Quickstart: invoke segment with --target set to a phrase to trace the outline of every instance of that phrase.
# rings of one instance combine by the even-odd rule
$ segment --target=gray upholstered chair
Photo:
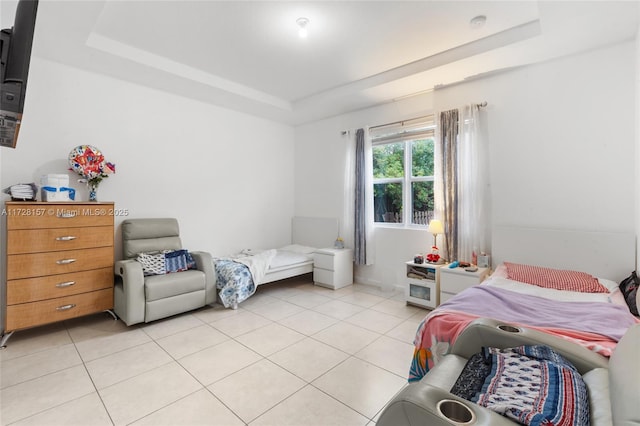
[[[589,392],[590,415],[591,425],[621,426],[626,425],[640,425],[640,406],[637,399],[640,394],[640,370],[636,362],[640,345],[640,324],[633,325],[618,343],[609,361],[605,358],[583,347],[564,339],[534,330],[510,326],[495,320],[483,318],[475,321],[462,332],[443,359],[420,380],[405,387],[388,403],[377,421],[377,426],[460,425],[511,425],[518,424],[486,408],[451,394],[450,390],[470,357],[484,346],[504,348],[525,345],[539,344],[550,346],[572,363],[582,376]]]
[[[170,218],[166,219],[130,219],[122,222],[123,260],[116,262],[115,273],[117,277],[114,293],[114,312],[128,325],[152,321],[195,309],[214,302],[216,298],[215,274],[210,253],[189,251],[196,263],[197,269],[163,275],[144,276],[141,264],[135,260],[138,253],[166,250],[182,249],[177,219]]]

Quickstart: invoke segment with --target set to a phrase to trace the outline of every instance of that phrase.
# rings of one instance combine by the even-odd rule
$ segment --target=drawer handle
[[[56,308],[57,311],[65,311],[73,308],[77,305],[75,304],[67,304],[69,305],[64,305],[57,307]]]
[[[59,236],[61,237],[56,237],[56,240],[59,241],[69,241],[73,240],[77,238],[76,236]]]
[[[73,211],[69,211],[67,212],[61,212],[57,213],[57,217],[60,218],[72,218],[76,216],[77,212]]]
[[[70,259],[65,259],[57,260],[56,263],[60,265],[70,264],[76,261],[77,260],[72,258]]]
[[[67,281],[69,282],[64,282],[56,284],[56,287],[59,288],[63,288],[71,286],[76,284],[76,282],[74,281]]]

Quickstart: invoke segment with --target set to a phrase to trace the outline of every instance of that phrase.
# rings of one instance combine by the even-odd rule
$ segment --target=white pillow
[[[306,254],[310,254],[315,252],[316,248],[312,247],[295,244],[291,244],[293,245],[288,245],[281,248],[279,249],[281,250],[299,253]]]
[[[598,281],[611,292],[612,292],[619,288],[619,284],[607,279],[597,277]]]
[[[311,261],[313,261],[312,255],[289,251],[287,250],[278,250],[276,255],[271,261],[269,268],[271,269],[275,269],[283,267],[290,266]]]

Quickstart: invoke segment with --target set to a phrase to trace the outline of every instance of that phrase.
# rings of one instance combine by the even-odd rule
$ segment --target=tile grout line
[[[230,335],[215,327],[214,323],[230,316],[226,316],[210,322],[197,316],[199,309],[191,313],[199,323],[163,336],[155,338],[143,327],[138,328],[151,341],[137,344],[97,358],[86,362],[79,351],[78,344],[72,336],[66,321],[64,329],[78,356],[86,373],[91,381],[94,390],[100,399],[100,401],[112,424],[114,424],[112,416],[109,412],[92,376],[87,367],[87,363],[101,359],[152,342],[164,352],[172,360],[154,368],[159,368],[174,362],[201,386],[201,388],[146,414],[136,421],[146,417],[160,410],[192,395],[204,389],[210,394],[244,424],[249,424],[221,400],[203,383],[194,376],[180,361],[184,357],[215,347],[225,342],[232,341],[246,349],[258,355],[259,359],[246,366],[217,379],[212,384],[224,379],[261,361],[265,360],[302,381],[304,385],[299,389],[279,401],[250,421],[254,421],[272,410],[284,401],[292,397],[305,387],[310,386],[328,396],[333,400],[361,415],[372,422],[375,416],[369,417],[343,402],[325,392],[317,387],[313,383],[350,359],[358,360],[395,376],[399,377],[396,373],[372,363],[356,355],[356,354],[377,342],[384,336],[402,343],[407,343],[399,339],[386,335],[402,324],[410,320],[415,314],[406,317],[375,309],[375,307],[396,297],[394,293],[385,296],[357,290],[339,297],[330,297],[309,289],[293,288],[303,293],[286,296],[276,296],[263,293],[266,297],[275,299],[272,303],[280,301],[293,305],[302,310],[275,320],[273,320],[260,313],[256,313],[250,307],[244,308],[245,311],[269,321],[269,323],[235,336]],[[346,355],[347,357],[317,377],[310,381],[303,378],[268,358],[273,355],[290,348],[306,338],[312,339],[317,343],[325,345]],[[179,358],[175,357],[157,341],[192,329],[206,325],[225,336],[225,340],[183,356]],[[276,324],[301,335],[301,338],[287,345],[268,355],[264,355],[247,346],[237,339],[242,336],[265,327],[271,324]],[[377,335],[373,340],[352,354],[325,342],[318,340],[315,336],[325,330],[340,323],[349,325]],[[309,335],[280,322],[304,312],[311,312],[325,316],[336,322],[318,329]],[[383,333],[365,328],[348,321],[352,317],[366,311],[387,315],[397,318],[400,322],[390,329]],[[317,307],[335,301],[340,301],[361,309],[361,311],[351,314],[343,318],[336,318],[316,310]],[[321,296],[331,299],[310,307],[287,300],[304,294]],[[357,293],[366,294],[383,299],[369,306],[363,306],[342,299],[352,297]],[[17,421],[23,420],[46,411],[87,396],[90,393],[30,415]],[[14,359],[41,352],[37,351],[14,358]],[[137,373],[135,377],[153,370]],[[123,382],[121,381],[108,386],[116,385]],[[54,373],[50,372],[40,377]],[[269,306],[269,302],[262,306]],[[376,415],[384,408],[377,411]],[[212,307],[218,304],[214,303]]]

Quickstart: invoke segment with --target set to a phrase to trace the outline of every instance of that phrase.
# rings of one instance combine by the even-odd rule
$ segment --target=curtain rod
[[[368,129],[374,129],[387,126],[394,125],[403,124],[404,122],[413,120],[415,119],[411,119],[407,120],[403,120],[384,124],[371,127]],[[475,104],[471,104],[479,108],[483,108],[487,106],[488,105],[487,101],[483,101]],[[350,133],[350,130],[343,130],[340,135],[346,135]]]
[[[406,122],[416,120],[421,118],[423,117],[419,117],[411,119],[403,120],[402,120],[385,124],[374,126],[373,126],[368,129],[375,129],[388,126],[397,125],[402,125]],[[429,116],[424,116],[427,117]]]

